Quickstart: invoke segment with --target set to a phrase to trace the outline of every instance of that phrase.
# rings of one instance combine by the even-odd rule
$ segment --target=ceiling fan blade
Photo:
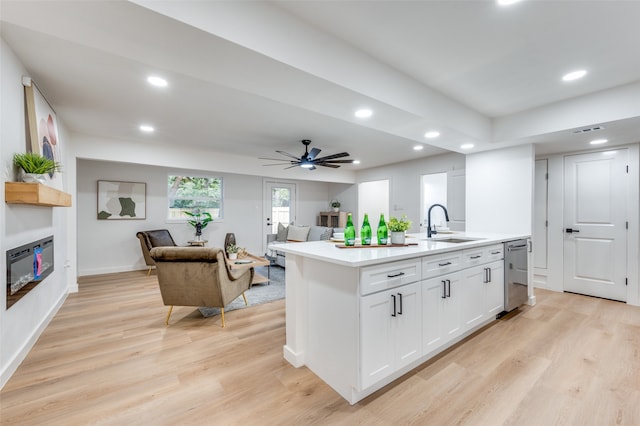
[[[321,152],[321,149],[316,148],[312,148],[307,157],[310,160],[314,160],[317,155]]]
[[[295,164],[289,167],[284,168],[284,170],[296,167],[299,167],[298,164]]]
[[[353,162],[353,160],[323,160],[319,161],[318,160],[314,161],[315,164],[324,163],[333,163],[348,164],[352,164]]]
[[[300,158],[298,157],[283,151],[277,150],[276,151],[276,152],[281,154],[287,156],[296,160],[300,160]]]
[[[315,163],[316,165],[326,167],[334,168],[338,168],[341,166],[328,163]]]
[[[339,153],[323,157],[315,159],[315,161],[320,161],[333,159],[345,157],[349,156],[350,154],[346,152],[341,152],[343,153]]]
[[[289,160],[281,158],[276,159],[274,158],[268,158],[260,157],[258,158],[263,160],[280,161],[289,161]]]

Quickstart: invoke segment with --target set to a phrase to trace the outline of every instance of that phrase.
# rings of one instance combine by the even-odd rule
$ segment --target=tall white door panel
[[[626,227],[627,205],[625,195],[627,191],[627,149],[575,155],[565,157],[564,246],[564,290],[589,295],[622,301],[626,301]]]

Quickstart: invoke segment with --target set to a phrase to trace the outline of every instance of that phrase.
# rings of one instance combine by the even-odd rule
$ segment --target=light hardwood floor
[[[295,369],[282,359],[285,330],[284,300],[228,313],[225,330],[219,327],[220,317],[204,319],[194,308],[175,307],[169,328],[163,324],[167,308],[162,305],[155,276],[146,277],[144,271],[82,278],[79,293],[70,296],[18,370],[0,393],[0,421],[2,425],[45,425],[111,424],[116,425],[234,424],[253,425],[355,424],[380,425],[417,424],[440,425],[640,425],[640,308],[596,298],[537,290],[538,304],[490,326],[352,407],[306,368]]]

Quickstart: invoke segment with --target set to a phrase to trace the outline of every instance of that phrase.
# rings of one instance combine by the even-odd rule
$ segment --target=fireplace
[[[47,277],[54,269],[54,250],[53,235],[7,251],[6,254],[7,276],[7,309],[13,305]]]

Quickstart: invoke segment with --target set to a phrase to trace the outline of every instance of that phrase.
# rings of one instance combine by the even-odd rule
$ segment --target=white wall
[[[6,290],[0,291],[0,388],[4,385],[26,355],[66,297],[67,293],[67,271],[65,267],[67,256],[66,231],[68,227],[68,208],[5,204],[4,199],[4,191],[1,191],[0,207],[0,270],[6,271],[6,251],[13,248],[50,235],[54,235],[54,271],[38,285],[6,311]],[[0,40],[0,138],[0,164],[2,164],[2,181],[16,181],[16,171],[12,164],[13,153],[26,151],[24,88],[22,84],[22,76],[28,76],[27,71],[3,40]],[[66,145],[68,135],[62,122],[61,117],[57,117],[59,134],[59,139],[63,166],[67,164]],[[67,178],[63,173],[63,185],[67,188]]]
[[[263,218],[262,212],[263,188],[263,177],[198,170],[80,159],[77,166],[78,227],[78,274],[82,276],[142,269],[146,268],[136,234],[139,230],[169,229],[177,244],[183,245],[195,235],[193,227],[185,223],[167,223],[167,175],[176,174],[219,176],[223,178],[224,220],[211,222],[203,231],[203,237],[209,241],[208,247],[222,247],[226,233],[233,232],[239,245],[256,254],[260,254],[262,250]],[[141,182],[147,183],[146,220],[97,220],[97,203],[96,192],[98,180],[114,180]],[[328,184],[321,182],[294,181],[297,185],[297,223],[314,224],[318,212],[325,209],[329,202]]]
[[[405,213],[413,223],[409,232],[419,232],[419,227],[421,203],[421,175],[442,172],[461,171],[465,169],[465,156],[457,153],[448,153],[443,155],[428,157],[391,165],[359,171],[357,175],[357,181],[361,182],[388,179],[390,188],[389,201],[389,215],[399,217]],[[448,198],[455,198],[451,193]],[[359,212],[355,212],[357,217],[359,217]]]
[[[466,160],[466,231],[471,232],[482,232],[528,234],[532,234],[532,223],[534,176],[534,152],[532,144],[518,147],[497,150],[467,155]]]

